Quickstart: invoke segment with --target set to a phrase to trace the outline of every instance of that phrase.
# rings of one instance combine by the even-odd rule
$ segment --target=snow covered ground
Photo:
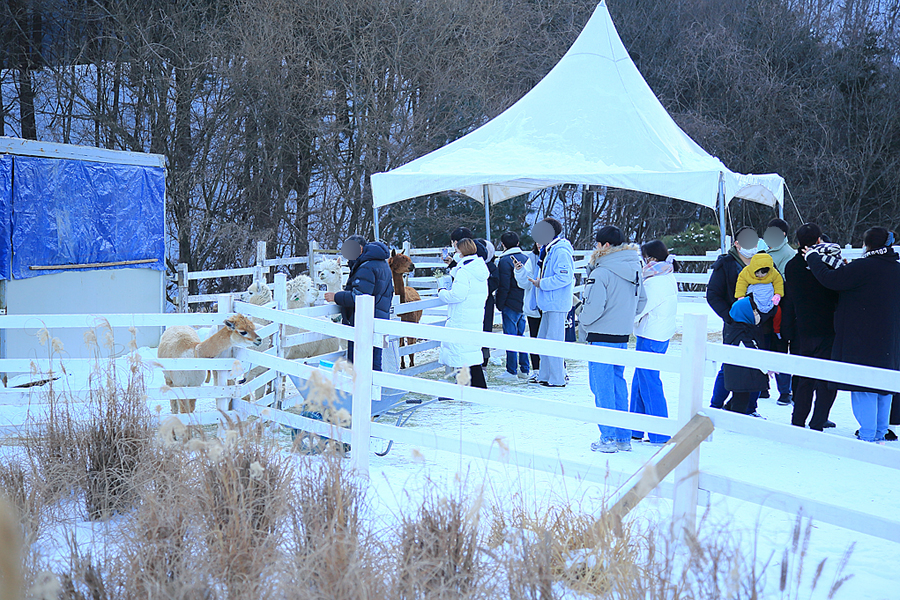
[[[821,454],[793,446],[718,431],[701,449],[701,470],[722,475],[895,520],[900,519],[900,473],[894,470]],[[473,491],[484,490],[487,502],[573,503],[596,508],[614,489],[570,478],[533,472],[506,464],[465,458],[457,454],[396,444],[388,457],[370,456],[373,511],[386,520],[417,505],[424,488],[436,485],[454,486],[461,479]],[[489,444],[499,437],[512,449],[596,466],[597,471],[637,472],[658,449],[635,443],[633,452],[604,455],[591,452],[588,444],[598,436],[596,425],[447,400],[416,412],[406,427],[434,429],[443,436],[456,436]],[[808,582],[818,562],[827,557],[824,577],[830,582],[832,571],[851,542],[856,545],[847,572],[855,575],[835,597],[855,599],[900,599],[900,547],[897,543],[860,534],[836,526],[815,523],[804,576]],[[707,519],[713,524],[725,524],[741,534],[749,550],[754,543],[763,561],[772,556],[773,568],[768,579],[769,588],[777,591],[777,565],[792,533],[796,515],[713,494]],[[587,363],[569,363],[570,385],[563,389],[550,389],[523,383],[506,384],[497,379],[504,367],[494,364],[487,369],[489,388],[590,406],[595,402],[587,384]],[[856,427],[847,393],[840,393],[830,416],[838,427],[821,435],[852,437]],[[721,323],[703,303],[684,303],[679,306],[679,318],[688,311],[709,314],[710,341],[719,340]],[[637,508],[642,516],[666,518],[671,515],[670,501],[650,497]],[[769,420],[789,424],[791,408],[777,406],[774,398],[760,401],[760,412]],[[671,415],[678,411],[678,375],[662,374]],[[0,407],[0,424],[21,423],[27,407]],[[78,388],[85,375],[76,371],[69,375],[70,386]],[[78,528],[83,539],[92,535],[91,528],[108,526],[84,524]],[[147,386],[161,386],[161,372],[155,370]],[[676,336],[668,352],[680,355],[680,336]],[[198,411],[214,409],[211,401],[198,403]],[[814,598],[826,597],[828,585],[822,585]],[[705,396],[710,396],[713,380],[707,377]],[[156,355],[153,349],[141,349],[146,359]],[[430,354],[424,352],[416,357],[423,364]],[[444,371],[434,371],[424,376],[439,378]],[[382,449],[382,441],[373,440],[372,449]],[[625,370],[630,389],[632,369]]]

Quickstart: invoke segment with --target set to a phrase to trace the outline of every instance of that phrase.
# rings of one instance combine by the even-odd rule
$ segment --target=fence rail
[[[898,450],[729,413],[702,408],[704,376],[721,362],[900,392],[900,372],[707,343],[706,316],[685,315],[681,357],[448,328],[434,325],[375,319],[373,298],[362,295],[357,300],[355,328],[337,324],[327,318],[338,310],[333,306],[321,306],[293,311],[285,311],[284,274],[276,274],[276,309],[236,302],[231,295],[219,295],[217,314],[111,315],[100,318],[88,315],[0,316],[0,329],[86,327],[108,322],[111,327],[176,325],[216,325],[235,310],[273,323],[264,328],[274,343],[268,354],[246,348],[220,359],[175,359],[150,361],[164,368],[208,370],[216,374],[214,385],[190,390],[199,397],[213,397],[220,412],[269,419],[290,427],[310,431],[352,443],[351,461],[361,476],[368,474],[369,438],[374,437],[497,460],[545,471],[580,475],[593,482],[608,476],[605,467],[501,449],[497,445],[418,429],[404,429],[371,421],[371,403],[383,386],[534,414],[674,435],[698,414],[706,415],[716,428],[759,439],[769,439],[831,456],[851,459],[893,469],[900,468]],[[659,418],[536,398],[508,392],[487,391],[400,374],[373,372],[371,364],[372,349],[395,337],[413,337],[429,343],[449,342],[673,372],[679,375],[679,415]],[[699,505],[707,502],[711,492],[791,511],[802,510],[809,517],[887,539],[900,540],[900,522],[767,487],[763,482],[749,482],[703,471],[699,447],[677,466],[673,480],[660,482],[658,492],[673,499],[673,519],[690,529]],[[356,370],[352,386],[353,420],[351,429],[342,429],[281,410],[285,401],[283,379],[287,375],[308,378],[316,368],[283,358],[287,327],[301,328],[316,336],[332,336],[355,342]],[[236,360],[270,370],[266,375],[239,385],[223,385]],[[33,363],[42,369],[60,364],[52,360],[1,359],[0,371],[30,371]],[[394,307],[395,315],[414,310],[434,310],[441,306],[440,300],[433,298]],[[214,423],[222,417],[219,411],[178,416],[188,423]],[[261,384],[276,382],[275,390],[257,400],[245,398]],[[183,397],[187,392],[181,390],[161,397]],[[615,472],[614,476],[627,481],[631,474]]]

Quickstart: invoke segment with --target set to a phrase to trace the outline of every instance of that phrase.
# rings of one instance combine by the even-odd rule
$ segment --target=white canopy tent
[[[456,191],[484,203],[487,233],[490,238],[489,206],[524,193],[562,184],[604,185],[675,198],[719,210],[720,224],[724,240],[726,203],[736,197],[783,208],[783,180],[778,174],[744,175],[732,172],[717,158],[709,154],[680,129],[654,95],[629,56],[614,27],[605,2],[601,1],[576,41],[550,73],[514,105],[488,123],[452,143],[393,170],[372,175],[376,238],[379,234],[378,207],[434,193]]]

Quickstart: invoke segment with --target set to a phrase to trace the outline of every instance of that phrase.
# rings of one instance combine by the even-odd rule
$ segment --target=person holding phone
[[[572,307],[575,281],[574,272],[573,248],[570,242],[562,236],[562,224],[554,218],[548,217],[536,224],[532,230],[532,237],[541,247],[536,276],[529,277],[528,281],[534,286],[536,304],[542,316],[537,338],[564,341],[566,318]],[[554,356],[542,355],[536,382],[546,387],[565,387],[567,380],[564,358]]]
[[[525,291],[518,284],[514,274],[527,259],[519,246],[519,236],[512,231],[504,233],[501,237],[502,252],[498,261],[498,285],[495,295],[496,308],[501,312],[503,333],[508,335],[523,336],[525,331],[526,319],[523,311]],[[530,373],[529,362],[527,353],[507,351],[506,362],[506,370],[499,378],[514,382],[517,378],[528,379]]]
[[[540,248],[535,242],[531,250],[525,254],[526,260],[522,263],[517,257],[513,257],[514,275],[517,285],[524,291],[523,302],[523,312],[526,318],[530,337],[536,338],[540,329],[541,313],[536,304],[535,289],[530,280],[537,277],[537,265],[540,253]],[[540,355],[530,353],[531,375],[528,379],[528,383],[535,383],[540,366]]]

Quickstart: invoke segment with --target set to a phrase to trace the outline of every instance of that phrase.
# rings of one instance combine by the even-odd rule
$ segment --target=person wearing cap
[[[900,371],[900,312],[896,307],[896,299],[900,294],[900,258],[890,245],[890,232],[882,227],[872,227],[864,235],[865,254],[861,258],[834,269],[823,263],[821,254],[808,250],[805,255],[810,271],[824,287],[838,292],[838,300],[834,319],[835,337],[831,355],[831,360]],[[848,384],[832,384],[836,389],[850,390],[853,413],[860,425],[858,436],[862,441],[875,442],[884,440],[888,432],[892,393]]]
[[[707,303],[723,321],[723,339],[727,336],[729,325],[734,322],[730,314],[731,307],[736,300],[735,291],[739,274],[750,262],[757,249],[759,238],[757,232],[750,227],[745,226],[736,231],[734,245],[727,253],[719,257],[713,265],[706,293]],[[723,408],[730,392],[725,387],[723,368],[720,368],[716,378],[710,404],[711,408]],[[751,393],[748,405],[749,415],[760,416],[756,411],[758,396]]]
[[[531,234],[533,239],[541,248],[537,266],[536,276],[527,279],[534,287],[536,304],[542,315],[538,338],[552,340],[564,341],[565,335],[566,317],[572,308],[575,283],[573,249],[571,243],[562,236],[562,224],[554,218],[548,217],[534,225]],[[539,371],[534,379],[529,381],[548,387],[565,387],[567,380],[564,359],[560,357],[541,355]]]
[[[329,292],[325,294],[325,300],[336,304],[341,308],[342,322],[347,325],[354,325],[356,297],[360,295],[370,295],[375,297],[375,318],[390,319],[390,312],[394,291],[391,271],[387,263],[390,253],[386,245],[379,241],[368,242],[361,235],[351,235],[341,246],[342,257],[347,260],[350,271],[348,279],[342,291],[334,293]],[[377,347],[373,349],[373,368],[378,371],[382,370],[382,349]],[[347,360],[353,361],[353,342],[348,342]]]

